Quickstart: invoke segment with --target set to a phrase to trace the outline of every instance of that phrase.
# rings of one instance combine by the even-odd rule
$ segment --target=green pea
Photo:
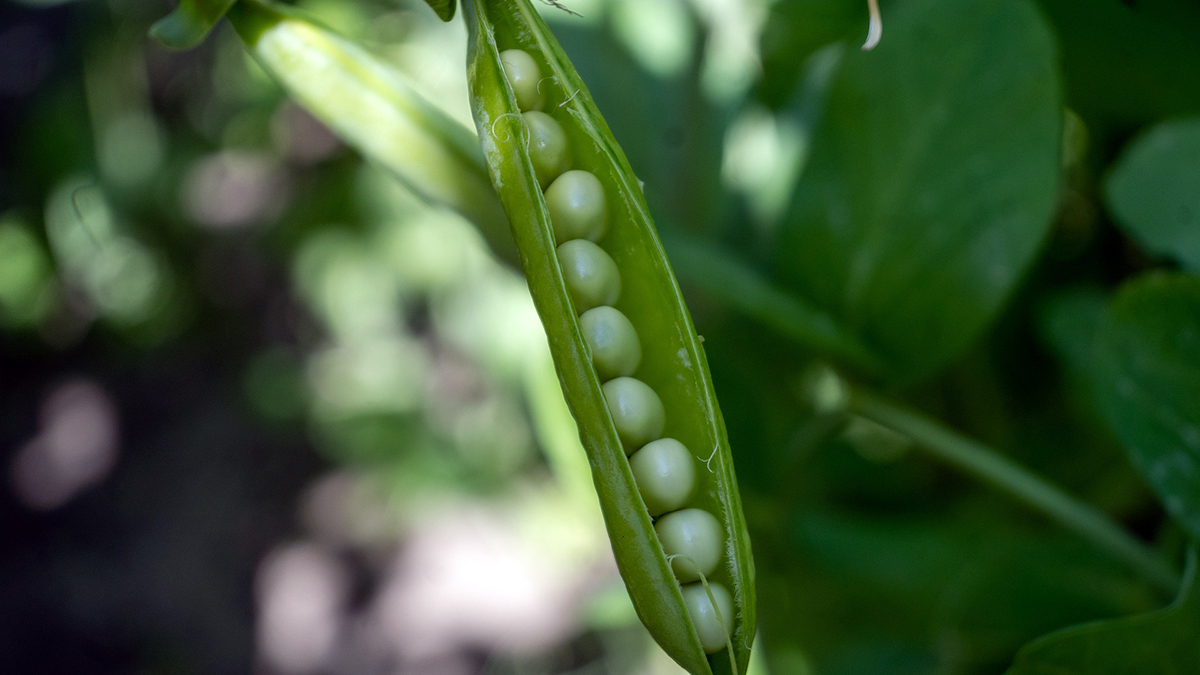
[[[602,387],[608,407],[627,455],[647,443],[660,437],[665,423],[665,411],[657,394],[647,384],[631,377],[618,377],[605,383]]]
[[[683,586],[681,590],[685,604],[703,648],[708,653],[716,653],[725,648],[732,627],[733,611],[731,596],[724,586],[715,582],[710,582],[707,591],[702,583],[694,583]],[[708,593],[712,594],[711,600]]]
[[[564,173],[554,181],[546,191],[546,202],[557,243],[577,239],[586,239],[594,242],[600,240],[607,230],[608,210],[603,186],[593,173],[581,170],[572,170]]]
[[[539,89],[539,85],[542,78],[540,70],[536,62],[527,52],[517,49],[511,49],[500,52],[500,59],[507,79],[516,97],[520,111],[541,110],[544,104],[544,98]]]
[[[595,244],[584,239],[577,239],[563,243],[557,247],[557,254],[563,273],[564,278],[576,310],[581,313],[594,307],[614,304],[619,297],[621,288],[620,274],[614,261],[605,251]]]
[[[532,161],[537,179],[543,190],[553,181],[569,168],[570,160],[567,138],[563,128],[550,116],[537,110],[521,113],[529,130],[529,155]]]
[[[637,486],[650,515],[657,516],[680,508],[685,505],[695,486],[695,469],[693,456],[683,444],[673,438],[662,438],[648,444],[633,454],[629,461]]]
[[[632,375],[636,371],[641,359],[641,348],[636,331],[626,316],[614,308],[602,305],[589,310],[580,316],[579,322],[582,333],[591,353],[594,365],[602,381],[624,376]]]
[[[702,575],[706,577],[712,574],[719,563],[724,546],[722,530],[719,521],[707,511],[696,508],[689,508],[667,514],[657,521],[655,528],[664,551],[668,557],[677,556],[671,562],[677,578],[682,582],[698,581]]]

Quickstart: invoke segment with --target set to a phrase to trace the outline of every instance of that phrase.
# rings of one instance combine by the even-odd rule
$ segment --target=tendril
[[[582,18],[582,15],[566,7],[557,0],[542,0],[542,2],[550,6],[554,7],[571,15]]]
[[[496,125],[503,119],[507,117],[513,117],[521,119],[520,114],[515,112],[501,114],[491,123],[491,133],[494,139],[503,143],[508,142],[512,139],[512,135],[506,131],[505,137],[501,138],[496,130]],[[525,136],[523,140],[527,147],[529,142],[528,133],[528,129],[524,124],[520,126],[524,130]]]
[[[705,575],[701,572],[699,575],[701,584],[705,590],[717,620],[718,625],[722,626],[726,625],[723,615]],[[725,639],[727,651],[730,660],[731,670],[732,674],[738,672],[731,635],[727,633]],[[732,625],[732,620],[729,624]]]
[[[556,107],[562,108],[571,102],[581,91],[581,89],[577,89],[574,93],[572,93],[570,97],[565,100]]]
[[[537,92],[544,95],[545,92],[542,91],[542,83],[548,80],[556,81],[558,76],[552,75],[541,78],[537,83],[536,88]]]
[[[74,188],[71,193],[71,198],[72,207],[84,231],[96,246],[100,246],[100,241],[84,214],[80,206],[79,198],[82,191],[92,189],[99,189],[98,182],[92,181]]]
[[[882,22],[881,13],[878,4],[878,0],[868,0],[869,22],[868,34],[866,40],[862,46],[862,51],[870,51],[879,44],[882,34]]]

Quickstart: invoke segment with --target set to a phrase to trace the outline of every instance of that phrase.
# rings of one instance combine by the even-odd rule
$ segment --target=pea
[[[585,239],[595,242],[603,237],[607,229],[608,210],[603,186],[593,173],[581,170],[572,170],[564,173],[555,180],[546,191],[546,201],[557,243],[577,239]]]
[[[620,274],[614,261],[605,251],[595,244],[584,239],[577,239],[560,244],[557,249],[557,255],[562,268],[565,281],[577,312],[584,312],[594,307],[614,304],[619,298],[621,287]]]
[[[670,513],[659,519],[654,526],[667,557],[674,556],[672,566],[677,577],[682,582],[698,581],[702,575],[706,577],[712,574],[720,560],[724,542],[720,523],[713,515],[703,509],[690,508]]]
[[[732,628],[733,612],[731,597],[723,585],[710,581],[707,591],[702,583],[688,584],[682,587],[683,599],[704,650],[708,653],[716,653],[725,648]],[[713,598],[716,602],[714,609]],[[711,600],[708,593],[712,594]]]
[[[523,111],[540,111],[544,104],[544,98],[539,89],[539,84],[542,78],[540,70],[536,62],[527,52],[517,49],[511,49],[500,52],[500,59],[507,79],[516,97],[519,109]]]
[[[665,411],[657,394],[647,385],[641,381],[630,377],[618,377],[605,383],[602,388],[610,412],[627,455],[651,441],[660,437],[665,423]]]
[[[662,438],[646,445],[630,457],[630,465],[640,493],[651,516],[657,516],[680,508],[685,505],[695,486],[695,469],[693,456],[683,444],[673,438]]]
[[[543,189],[567,170],[570,162],[567,139],[564,131],[557,121],[547,114],[535,111],[521,113],[529,130],[529,155],[532,161],[537,179]]]
[[[626,316],[614,308],[602,305],[589,310],[579,317],[579,322],[582,333],[591,353],[598,374],[602,380],[631,375],[636,371],[641,359],[641,349],[636,331]]]

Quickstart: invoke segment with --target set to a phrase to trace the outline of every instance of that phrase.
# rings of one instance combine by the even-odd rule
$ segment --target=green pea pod
[[[413,191],[430,202],[452,208],[477,225],[495,252],[504,259],[515,260],[515,249],[502,209],[488,180],[475,134],[408,86],[402,74],[349,41],[287,9],[251,0],[242,0],[229,11],[228,18],[254,58],[301,105],[336,132],[340,138],[388,170]]]
[[[665,651],[692,674],[745,673],[755,632],[754,567],[724,423],[714,394],[705,354],[651,219],[639,183],[586,88],[557,41],[528,0],[473,0],[464,3],[469,37],[468,73],[472,108],[489,173],[506,212],[530,288],[547,334],[559,378],[586,448],[616,560],[639,617]],[[638,488],[581,328],[556,250],[556,235],[530,150],[530,130],[520,114],[517,96],[506,78],[500,52],[514,48],[528,52],[540,69],[539,91],[544,98],[543,110],[565,130],[574,168],[592,172],[604,187],[609,211],[607,233],[597,241],[620,270],[621,290],[614,307],[628,317],[642,341],[642,358],[635,375],[659,395],[667,418],[662,435],[682,442],[695,456],[698,483],[691,504],[716,516],[725,534],[720,563],[706,579],[730,589],[733,599],[732,655],[726,647],[706,655]]]
[[[456,0],[426,0],[427,3],[443,21],[450,21],[454,16],[456,9]]]
[[[235,0],[181,0],[176,8],[167,16],[156,22],[150,29],[151,35],[160,40],[164,45],[176,49],[188,49],[200,43],[234,4]]]

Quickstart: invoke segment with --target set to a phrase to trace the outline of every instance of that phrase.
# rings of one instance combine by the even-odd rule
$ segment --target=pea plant
[[[184,0],[152,33],[170,47],[190,48],[226,17],[256,60],[299,104],[426,201],[456,211],[476,226],[497,256],[523,271],[590,466],[617,564],[639,618],[665,652],[693,675],[765,669],[777,673],[1185,673],[1200,670],[1200,598],[1193,590],[1200,522],[1200,232],[1200,57],[1193,38],[1200,11],[1186,3],[1077,3],[1070,0],[897,0],[879,5],[835,0],[777,1],[762,20],[760,72],[753,86],[714,104],[702,97],[703,61],[720,57],[699,38],[682,111],[657,110],[653,89],[587,78],[600,58],[555,33],[571,34],[571,3],[489,0],[429,0],[429,11],[464,23],[472,130],[422,97],[383,61],[291,8],[249,0]],[[677,114],[698,148],[726,154],[719,164],[618,143],[637,124],[613,102],[624,101],[644,115]],[[1167,70],[1148,56],[1151,46],[1172,53]],[[1131,46],[1109,47],[1116,33],[1131,35]]]

